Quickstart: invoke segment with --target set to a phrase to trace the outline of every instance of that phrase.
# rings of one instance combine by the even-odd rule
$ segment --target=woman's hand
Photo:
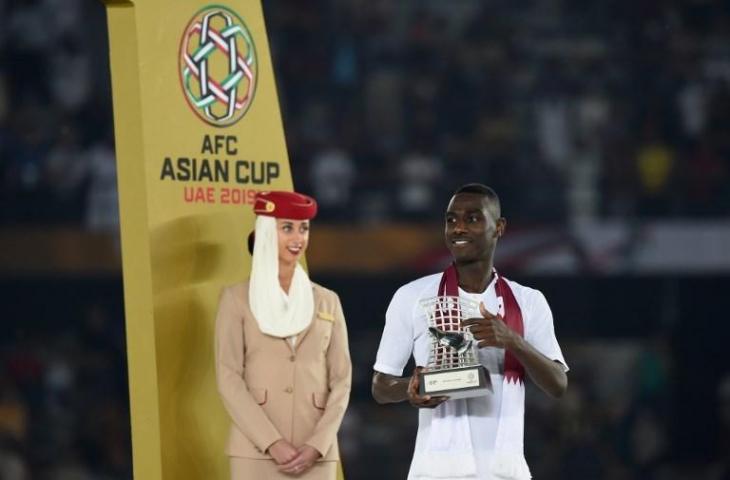
[[[279,470],[284,473],[295,475],[299,475],[309,470],[321,455],[316,449],[308,445],[304,445],[298,449],[298,454],[289,462],[280,466]]]
[[[278,465],[283,465],[290,462],[297,457],[298,453],[297,449],[286,440],[282,438],[273,443],[268,449],[268,452],[273,458]]]

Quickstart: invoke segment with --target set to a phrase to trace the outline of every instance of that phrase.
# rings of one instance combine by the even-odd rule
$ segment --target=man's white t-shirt
[[[391,375],[401,376],[410,356],[412,355],[417,366],[427,366],[430,343],[426,314],[420,305],[421,300],[437,296],[442,273],[420,278],[401,287],[395,294],[386,313],[386,321],[373,370]],[[449,401],[464,402],[465,408],[457,409],[467,415],[477,467],[478,479],[492,479],[488,466],[494,448],[501,404],[504,367],[504,349],[493,347],[479,348],[479,360],[489,371],[494,392],[485,396]],[[520,307],[523,319],[525,340],[549,359],[560,362],[568,370],[554,332],[552,313],[543,294],[539,291],[506,279]],[[484,293],[469,293],[459,289],[460,296],[483,303],[489,312],[504,315],[503,306],[495,291],[496,275]],[[430,431],[433,409],[423,408],[419,410],[419,421],[414,460],[419,452],[425,451]],[[412,462],[409,478],[413,477],[414,466]]]

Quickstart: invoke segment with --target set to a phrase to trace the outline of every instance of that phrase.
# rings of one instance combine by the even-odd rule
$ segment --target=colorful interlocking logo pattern
[[[241,17],[229,8],[218,5],[210,5],[197,12],[185,29],[181,42],[179,68],[181,83],[187,102],[196,115],[208,124],[218,127],[226,127],[234,124],[244,116],[253,101],[257,80],[257,60],[254,42]]]

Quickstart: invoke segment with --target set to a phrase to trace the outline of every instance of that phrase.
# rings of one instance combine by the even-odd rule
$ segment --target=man
[[[554,397],[561,397],[567,388],[567,366],[555,336],[551,311],[542,293],[503,278],[494,270],[493,261],[497,241],[505,232],[506,220],[501,217],[499,200],[492,188],[479,184],[468,184],[458,189],[450,200],[445,217],[445,240],[455,262],[443,273],[423,277],[401,287],[395,294],[387,310],[385,326],[374,367],[372,394],[380,404],[408,401],[419,410],[419,427],[408,479],[478,478],[483,479],[531,479],[523,451],[524,387],[525,372],[544,392]],[[427,363],[430,341],[425,313],[419,305],[420,301],[439,295],[457,295],[479,302],[481,317],[462,320],[462,327],[469,327],[478,345],[479,362],[489,370],[494,391],[484,396],[451,400],[443,396],[420,396],[418,374]],[[417,366],[411,377],[400,377],[411,353]]]

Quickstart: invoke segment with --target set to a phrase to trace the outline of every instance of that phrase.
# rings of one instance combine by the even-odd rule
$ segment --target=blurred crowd
[[[320,200],[323,218],[332,221],[438,220],[444,197],[460,183],[478,180],[492,185],[503,197],[510,218],[530,223],[567,222],[604,218],[722,216],[730,212],[730,13],[724,1],[579,2],[566,0],[480,2],[317,0],[314,4],[287,0],[263,1],[295,184]],[[117,221],[110,92],[103,6],[88,0],[0,0],[0,223],[82,223],[92,229],[113,229]]]
[[[0,0],[0,225],[34,224],[83,226],[95,231],[115,231],[118,227],[116,170],[113,146],[110,85],[106,43],[106,25],[102,3],[85,0]]]
[[[730,155],[730,17],[726,2],[701,1],[583,2],[563,0],[495,2],[377,1],[316,2],[317,6],[271,0],[266,12],[296,183],[310,191],[324,204],[324,211],[336,217],[368,219],[438,219],[446,193],[463,182],[480,180],[493,186],[504,198],[510,218],[532,222],[579,221],[586,218],[721,215],[730,213],[730,193],[727,180]]]
[[[0,338],[0,480],[119,480],[132,478],[130,428],[123,319],[118,302],[90,298],[82,301],[77,308],[51,306],[44,316],[35,308],[26,309],[29,315],[18,315],[3,322],[3,334]],[[121,292],[114,293],[121,299]]]

